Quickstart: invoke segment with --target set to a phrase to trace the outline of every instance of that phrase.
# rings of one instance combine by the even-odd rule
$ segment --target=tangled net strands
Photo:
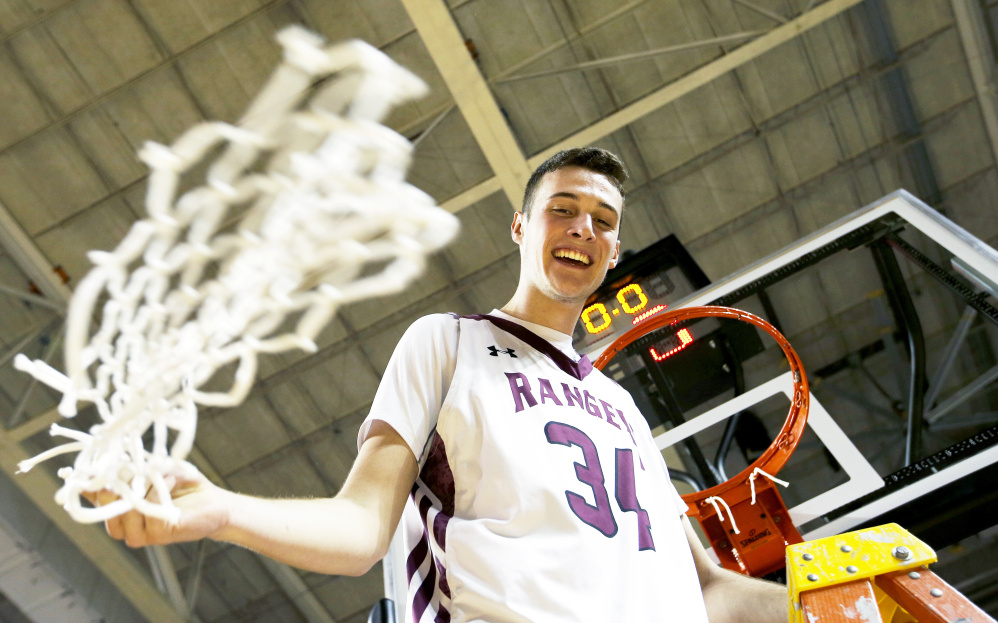
[[[170,147],[148,143],[138,155],[151,168],[147,198],[148,217],[136,223],[113,252],[90,252],[94,267],[76,288],[67,321],[66,374],[19,354],[14,365],[63,394],[58,413],[73,418],[80,402],[94,404],[101,421],[87,433],[52,424],[51,433],[71,440],[18,465],[22,472],[58,454],[78,452],[73,466],[58,470],[64,482],[55,498],[77,522],[103,521],[132,509],[171,522],[179,517],[163,473],[188,467],[183,461],[193,447],[198,405],[232,407],[243,402],[255,380],[258,354],[294,349],[317,350],[315,338],[341,305],[402,290],[423,270],[426,256],[449,242],[458,229],[457,218],[437,207],[429,196],[403,181],[412,146],[401,136],[378,123],[392,106],[425,93],[424,83],[371,46],[355,41],[325,48],[322,39],[295,26],[278,33],[285,58],[238,124],[206,123],[191,128]],[[182,175],[200,163],[209,164],[204,184],[176,198]],[[112,491],[121,499],[96,509],[81,505],[82,492]],[[228,391],[213,392],[201,389],[222,369],[236,369]],[[91,322],[98,302],[104,301],[99,327],[91,334]],[[144,448],[143,436],[152,428],[151,449]],[[151,487],[162,503],[145,499]]]

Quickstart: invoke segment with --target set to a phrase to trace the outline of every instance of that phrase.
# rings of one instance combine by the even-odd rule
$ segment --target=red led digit
[[[602,303],[596,303],[584,309],[581,318],[588,332],[592,334],[597,334],[609,328],[612,320],[605,307]],[[592,322],[591,316],[594,311],[598,311],[603,323],[597,326]]]
[[[618,291],[616,297],[625,312],[631,314],[638,312],[646,306],[648,302],[648,298],[643,292],[640,286],[636,283],[632,283]],[[638,304],[632,308],[626,300],[627,294],[632,292],[638,296]]]
[[[636,325],[648,318],[666,309],[667,305],[663,304],[659,304],[637,316],[632,320],[632,324]]]
[[[676,337],[680,340],[680,344],[669,350],[661,354],[656,351],[654,347],[650,347],[649,351],[653,359],[657,362],[659,362],[686,348],[690,344],[695,340],[687,328],[685,328],[676,333]]]

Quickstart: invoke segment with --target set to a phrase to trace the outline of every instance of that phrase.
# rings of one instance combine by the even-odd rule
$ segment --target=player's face
[[[514,217],[511,235],[521,250],[521,280],[528,280],[528,285],[556,302],[582,302],[600,285],[608,269],[615,266],[619,253],[618,236],[623,200],[613,183],[606,176],[578,167],[568,167],[547,173],[537,186],[529,216],[525,218],[519,212]]]

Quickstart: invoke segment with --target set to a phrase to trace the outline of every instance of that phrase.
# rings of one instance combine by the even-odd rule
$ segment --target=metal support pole
[[[983,374],[979,376],[973,381],[961,389],[929,413],[927,418],[930,423],[938,420],[961,404],[965,402],[978,392],[986,387],[998,378],[998,366],[994,366]]]
[[[0,293],[9,295],[17,298],[25,302],[42,306],[55,311],[61,315],[65,315],[66,311],[65,305],[59,303],[38,295],[2,285],[0,285]]]
[[[714,458],[714,467],[721,480],[728,480],[724,464],[736,431],[742,413],[741,411],[728,418],[723,434]],[[722,354],[732,376],[734,389],[735,398],[745,392],[744,370],[741,365],[726,337],[722,335],[719,340],[719,344]]]
[[[13,411],[8,418],[6,428],[12,428],[18,423],[27,407],[27,405],[38,384],[38,380],[32,376],[29,383]],[[57,348],[62,342],[62,324],[60,322],[55,330],[56,335],[50,339],[50,342],[43,353],[42,360],[49,363]]]
[[[411,143],[411,149],[414,151],[417,146],[449,115],[456,107],[455,105],[451,105],[439,115],[431,121],[427,128],[420,133]]]
[[[899,322],[903,323],[902,329],[908,336],[910,363],[909,396],[907,403],[908,421],[904,461],[904,465],[908,466],[922,454],[923,402],[925,391],[925,348],[924,337],[919,318],[893,251],[885,240],[876,240],[870,247],[892,308],[899,316]]]
[[[207,539],[203,539],[197,542],[194,556],[191,562],[190,569],[187,580],[185,594],[186,594],[187,612],[194,613],[199,590],[203,565],[207,543]]]
[[[695,491],[701,491],[706,488],[702,482],[701,482],[690,473],[680,470],[669,468],[669,474],[672,480],[678,480],[686,483],[693,487]]]
[[[756,13],[773,20],[781,24],[787,23],[788,19],[774,12],[749,2],[746,0],[732,0],[737,4],[742,6]]]
[[[0,355],[0,367],[4,366],[27,346],[32,341],[44,333],[51,330],[56,322],[61,319],[56,318],[40,327],[36,327],[31,330],[16,344]]]
[[[148,546],[147,551],[151,567],[157,580],[157,584],[161,583],[161,587],[178,613],[191,621],[197,621],[196,617],[193,617],[187,609],[187,600],[185,599],[170,556],[165,546]]]
[[[615,65],[624,62],[654,57],[679,52],[699,49],[706,47],[713,47],[754,38],[763,35],[767,31],[747,31],[660,48],[584,62],[569,66],[525,74],[512,75],[491,81],[492,85],[548,76],[577,71]]]
[[[931,409],[940,392],[946,378],[956,360],[956,356],[966,337],[968,332],[977,316],[977,310],[967,306],[964,311],[953,335],[944,350],[942,360],[935,374],[930,382],[925,400],[925,404]]]

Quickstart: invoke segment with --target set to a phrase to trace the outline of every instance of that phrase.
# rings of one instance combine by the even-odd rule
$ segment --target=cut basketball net
[[[238,124],[204,123],[189,130],[170,147],[149,143],[138,154],[150,168],[146,218],[136,223],[114,252],[90,252],[94,267],[77,287],[69,308],[66,343],[66,374],[19,354],[14,364],[63,394],[58,409],[63,416],[74,417],[79,402],[93,403],[101,420],[86,433],[54,424],[50,433],[72,440],[19,464],[21,472],[60,453],[79,452],[73,466],[58,470],[65,482],[55,497],[77,522],[100,522],[132,509],[172,522],[178,518],[164,473],[191,468],[183,460],[193,447],[198,405],[232,407],[244,401],[255,379],[258,353],[274,353],[297,348],[316,351],[315,338],[341,305],[402,290],[423,270],[426,256],[446,244],[458,230],[457,218],[437,207],[429,196],[403,181],[412,146],[401,136],[378,123],[393,106],[425,93],[424,83],[377,50],[357,41],[324,48],[321,38],[293,26],[278,33],[285,58]],[[182,175],[200,163],[208,164],[205,183],[177,197]],[[121,499],[100,508],[83,507],[80,495],[107,489]],[[227,391],[209,391],[204,387],[221,369],[233,370]],[[91,333],[91,321],[98,302],[104,300],[99,327]],[[152,428],[151,448],[144,447],[143,436]],[[160,502],[145,499],[151,488]]]

